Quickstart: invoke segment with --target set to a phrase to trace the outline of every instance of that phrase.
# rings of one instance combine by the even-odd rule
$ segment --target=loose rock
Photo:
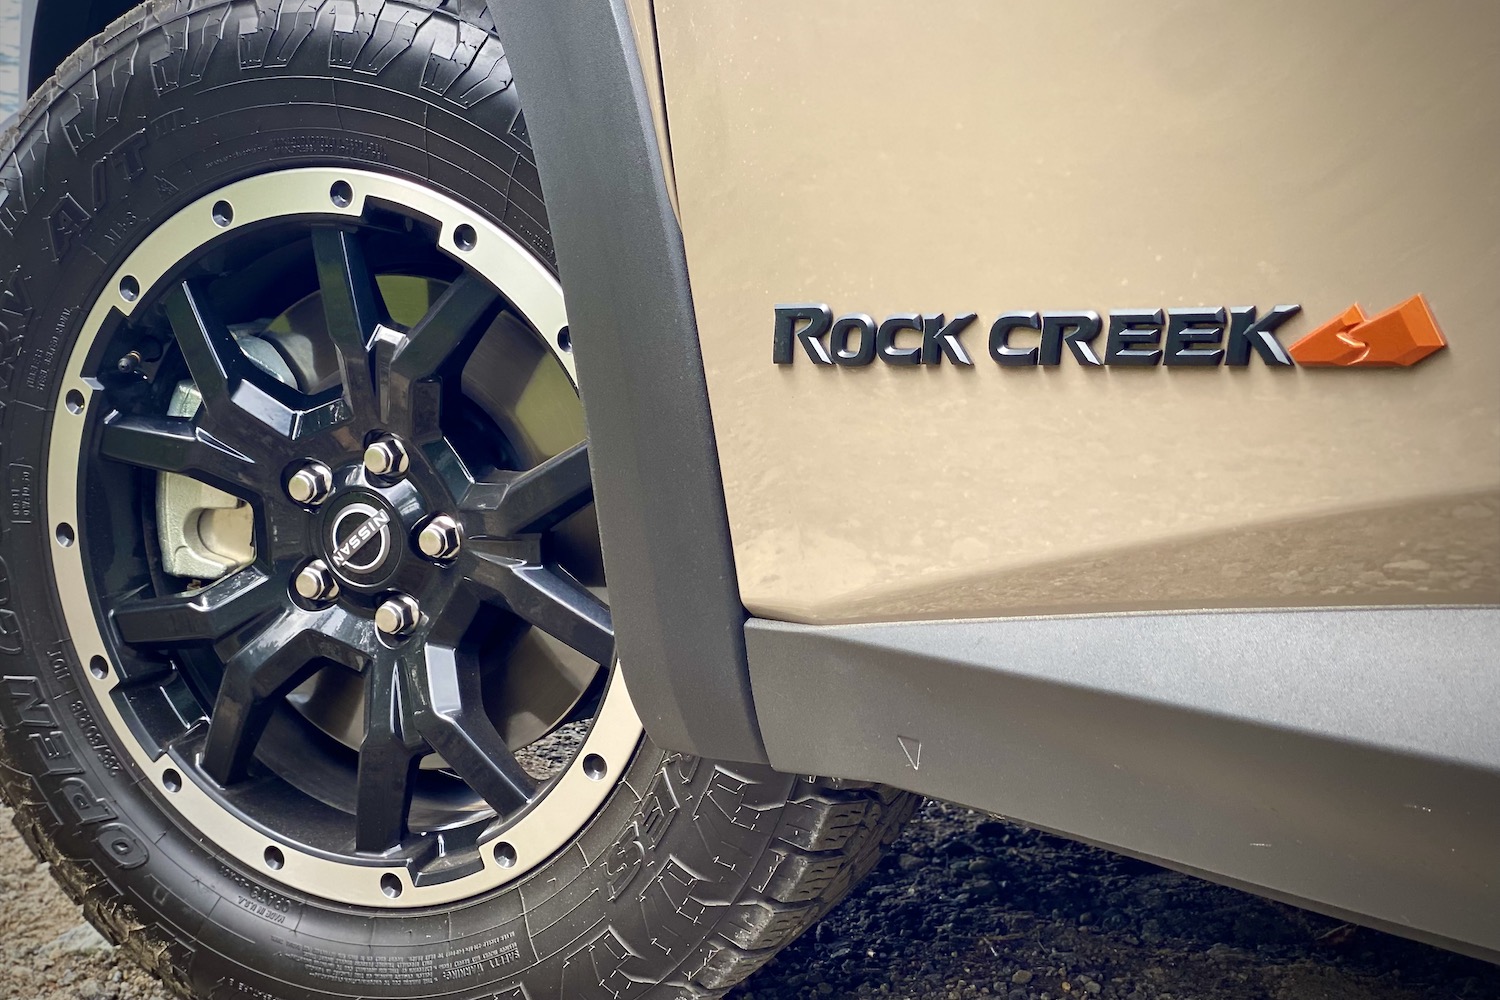
[[[110,944],[91,924],[81,923],[66,931],[45,946],[44,951],[48,956],[108,954],[113,948]]]

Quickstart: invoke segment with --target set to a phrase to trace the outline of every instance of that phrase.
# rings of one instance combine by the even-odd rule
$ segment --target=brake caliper
[[[183,474],[165,473],[158,478],[157,523],[164,571],[171,575],[200,580],[216,580],[248,565],[255,559],[254,512],[246,501]],[[236,339],[247,358],[259,368],[286,385],[296,386],[295,376],[285,360],[271,343],[254,334],[236,334]],[[201,393],[191,380],[178,383],[169,403],[169,415],[192,418],[202,405]]]

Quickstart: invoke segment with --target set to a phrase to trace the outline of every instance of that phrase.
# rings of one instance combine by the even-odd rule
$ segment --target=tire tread
[[[744,814],[712,813],[707,792],[691,818],[707,844],[725,832],[759,843],[774,822],[774,830],[747,887],[721,908],[701,947],[663,982],[660,996],[718,998],[831,909],[874,865],[918,804],[915,796],[865,782],[776,775],[775,789],[791,788],[784,805]],[[257,8],[253,0],[150,0],[119,18],[65,60],[0,139],[0,221],[37,211],[50,143],[79,155],[131,88],[156,88],[152,66],[140,53],[149,33],[161,32],[184,80],[193,72],[192,62],[214,44],[238,46],[243,61],[247,35],[220,34],[222,20]],[[90,852],[94,846],[55,811],[28,770],[37,771],[22,734],[0,728],[0,794],[14,809],[13,823],[28,848],[96,928],[179,996],[190,999],[193,943],[165,919],[155,920],[133,908]],[[464,110],[512,86],[508,64],[494,35],[485,0],[386,0],[378,6],[360,1],[349,47],[355,70],[376,75],[410,48],[426,54],[423,89]],[[266,63],[292,58],[322,6],[312,0],[280,0],[260,8],[275,14],[261,23],[268,36],[257,47]],[[756,782],[736,774],[731,764],[707,767],[728,785]],[[78,124],[76,143],[63,116],[70,112]]]

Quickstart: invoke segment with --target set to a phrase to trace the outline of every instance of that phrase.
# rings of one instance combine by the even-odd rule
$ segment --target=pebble
[[[111,951],[112,947],[93,926],[87,923],[81,923],[58,936],[43,948],[44,953],[51,956],[105,954]]]
[[[1024,985],[1032,981],[1034,977],[1032,972],[1025,969],[1015,971],[1011,978],[1011,982],[1018,985]]]

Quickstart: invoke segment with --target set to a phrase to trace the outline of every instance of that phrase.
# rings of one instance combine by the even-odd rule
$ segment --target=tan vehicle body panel
[[[743,600],[754,615],[814,623],[1154,609],[1484,603],[1500,602],[1500,106],[1500,4],[1469,2],[1046,3],[1015,4],[978,0],[655,0],[655,54],[639,3],[636,22],[648,78],[661,62],[672,163]],[[1202,368],[999,368],[986,354],[988,323],[1005,311],[1302,304],[1278,336],[1284,346],[1358,302],[1372,315],[1420,292],[1426,296],[1450,347],[1411,369]],[[774,305],[826,301],[836,313],[979,312],[964,337],[976,367],[842,368],[771,364]]]

